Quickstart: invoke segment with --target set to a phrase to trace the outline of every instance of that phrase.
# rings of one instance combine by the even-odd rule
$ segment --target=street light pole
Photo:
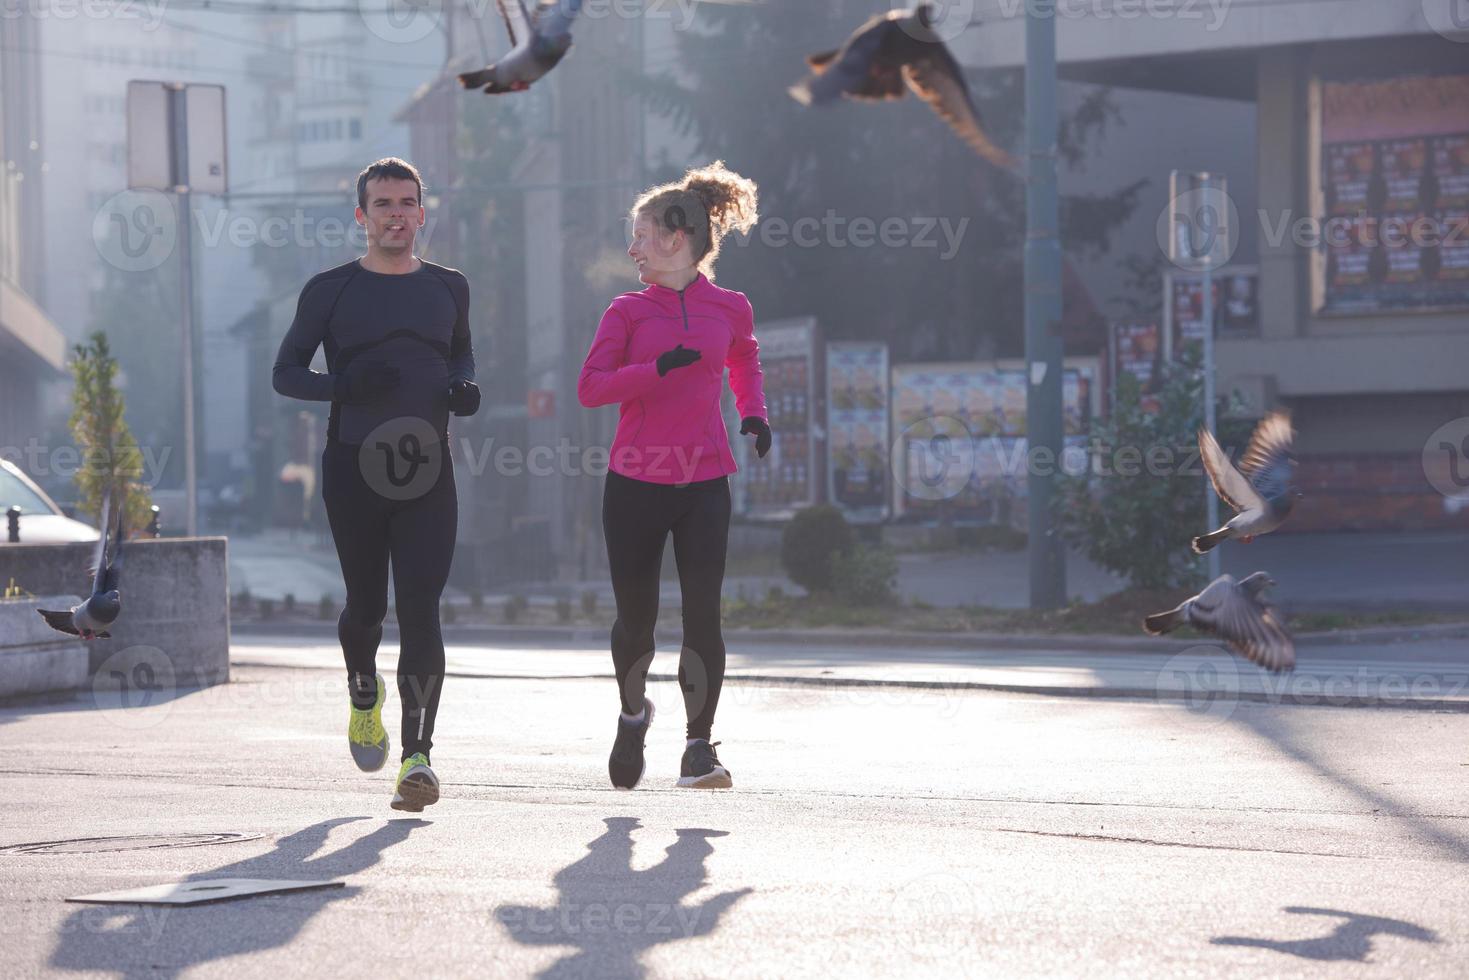
[[[1028,547],[1031,609],[1051,609],[1065,604],[1065,551],[1053,519],[1055,471],[1060,462],[1062,435],[1061,253],[1058,232],[1059,216],[1056,163],[1058,123],[1056,99],[1056,49],[1054,4],[1043,0],[1027,0],[1025,96],[1026,100],[1027,232],[1024,255],[1025,353],[1027,376],[1027,434],[1030,464],[1027,469]]]

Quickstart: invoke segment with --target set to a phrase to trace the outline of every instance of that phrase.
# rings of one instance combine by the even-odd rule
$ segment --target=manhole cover
[[[140,849],[188,847],[230,843],[258,839],[262,834],[214,833],[210,834],[136,835],[101,837],[18,844],[0,847],[0,854],[69,853],[89,853]]]

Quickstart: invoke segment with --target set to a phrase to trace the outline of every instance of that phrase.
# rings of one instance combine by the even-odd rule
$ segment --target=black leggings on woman
[[[683,645],[677,674],[685,703],[688,738],[709,739],[725,673],[726,653],[720,626],[720,603],[731,509],[730,492],[726,476],[680,486],[639,481],[608,471],[604,490],[603,525],[618,616],[611,632],[612,655],[624,713],[637,714],[643,710],[646,676],[653,657],[662,557],[667,537],[671,531],[682,593]]]
[[[446,447],[440,447],[437,476],[413,499],[394,499],[387,483],[375,489],[364,476],[360,447],[329,441],[322,456],[322,494],[343,573],[347,595],[338,630],[349,676],[372,678],[386,610],[390,556],[400,639],[397,685],[403,709],[401,734],[402,758],[417,752],[429,754],[446,663],[439,616],[439,602],[450,571],[457,528],[457,498],[452,465]]]

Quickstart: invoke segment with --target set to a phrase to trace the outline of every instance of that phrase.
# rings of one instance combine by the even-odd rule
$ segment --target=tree
[[[69,366],[74,379],[73,408],[69,423],[83,461],[75,476],[81,512],[96,515],[100,524],[103,496],[110,490],[114,509],[126,499],[123,515],[126,527],[136,530],[146,526],[151,516],[151,498],[148,487],[140,481],[143,471],[143,457],[126,421],[124,399],[114,383],[120,367],[112,355],[106,334],[99,331],[91,335],[87,344],[75,345]]]
[[[700,6],[701,31],[679,34],[678,71],[627,80],[682,134],[693,139],[702,158],[719,158],[760,185],[762,224],[747,238],[727,241],[720,262],[720,277],[750,292],[761,319],[816,313],[831,338],[888,340],[896,360],[934,360],[1017,355],[1023,350],[1023,251],[1025,221],[1023,180],[978,159],[928,107],[913,97],[891,104],[844,103],[827,109],[805,109],[783,91],[804,72],[803,55],[838,43],[873,10],[872,2],[833,0],[827,3]],[[1107,252],[1113,233],[1136,207],[1143,180],[1104,195],[1065,195],[1061,204],[1062,242],[1073,256]],[[1015,69],[969,74],[968,79],[987,128],[1000,145],[1018,147],[1023,123],[1023,74]],[[1095,141],[1121,119],[1106,89],[1084,90],[1060,125],[1057,149],[1066,168],[1081,169]],[[772,233],[801,219],[822,221],[836,222],[821,229],[819,248],[775,240]],[[852,223],[860,218],[878,226],[893,218],[902,244],[859,245]]]

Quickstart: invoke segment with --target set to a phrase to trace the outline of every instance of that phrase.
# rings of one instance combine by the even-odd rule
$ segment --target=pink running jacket
[[[608,466],[622,476],[653,483],[680,484],[720,477],[737,471],[720,407],[723,373],[727,365],[739,417],[767,417],[751,304],[743,293],[715,286],[701,273],[682,291],[656,284],[615,298],[602,317],[578,380],[578,398],[585,408],[620,402],[620,415]],[[678,345],[701,352],[701,360],[660,377],[655,364],[657,357]]]

